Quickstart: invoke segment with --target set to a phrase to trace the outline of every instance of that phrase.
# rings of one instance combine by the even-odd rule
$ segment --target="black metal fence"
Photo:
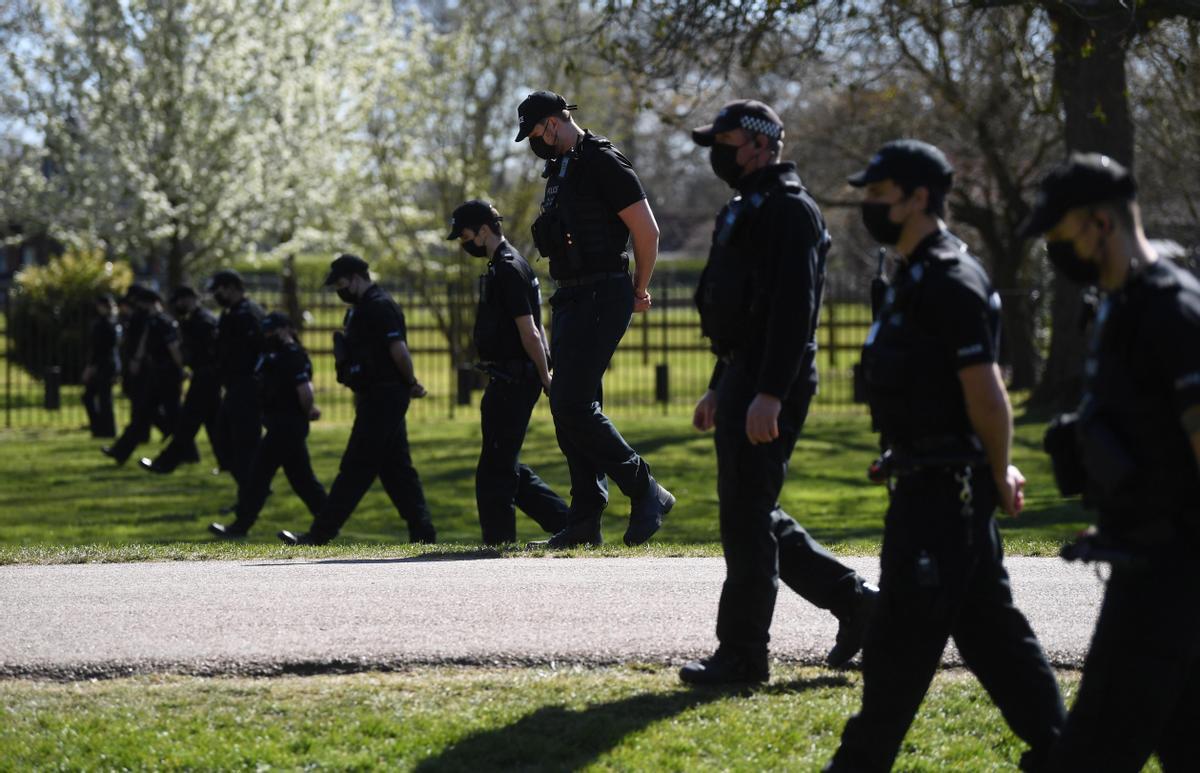
[[[693,302],[695,276],[672,274],[669,269],[656,273],[653,285],[654,307],[649,314],[636,314],[605,377],[606,408],[625,416],[689,409],[705,389],[714,360],[701,333]],[[61,311],[51,325],[21,328],[14,311],[12,290],[0,294],[4,304],[0,353],[2,422],[8,428],[71,428],[86,424],[78,376],[82,351],[77,336],[89,323],[88,310]],[[416,372],[430,395],[414,403],[409,416],[414,420],[443,419],[477,411],[481,378],[470,367],[470,352],[456,353],[451,341],[465,340],[474,316],[475,299],[449,290],[422,297],[409,288],[382,283],[404,308]],[[303,342],[313,360],[317,401],[329,422],[350,421],[353,409],[350,392],[336,383],[330,334],[340,328],[346,307],[330,292],[317,287],[287,288],[278,276],[248,277],[248,293],[267,310],[283,309],[304,318]],[[857,411],[852,401],[852,369],[871,321],[865,288],[830,286],[818,336],[821,385],[814,409],[821,411]],[[118,425],[128,417],[127,400],[117,397]],[[542,310],[548,330],[550,309],[548,302]],[[16,355],[37,349],[37,357]],[[546,412],[546,401],[540,401],[538,410]]]

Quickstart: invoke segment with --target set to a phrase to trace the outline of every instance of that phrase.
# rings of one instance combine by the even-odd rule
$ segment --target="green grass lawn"
[[[678,684],[673,667],[650,666],[591,669],[519,669],[425,668],[395,673],[259,679],[229,678],[147,677],[70,684],[0,680],[0,770],[57,769],[398,769],[425,771],[532,770],[817,770],[832,754],[845,721],[859,707],[861,676],[810,668],[776,667],[771,685],[752,691],[687,690]],[[962,671],[940,673],[904,743],[897,771],[1014,770],[1023,749],[974,678]],[[1061,678],[1066,692],[1074,693],[1078,676],[1068,673]]]
[[[221,507],[234,501],[234,486],[228,475],[210,475],[211,454],[201,434],[202,464],[185,467],[168,477],[149,475],[132,463],[120,468],[98,453],[99,444],[82,431],[0,431],[0,551],[0,562],[296,556],[280,548],[273,535],[278,528],[306,528],[311,519],[280,473],[256,531],[245,546],[213,545],[204,529]],[[866,482],[864,472],[877,447],[865,416],[812,416],[794,455],[781,503],[820,539],[844,553],[873,555],[878,548],[887,492]],[[714,456],[711,437],[691,430],[688,415],[622,417],[618,411],[613,417],[634,446],[648,458],[657,477],[680,499],[656,540],[659,555],[716,555],[718,538]],[[475,415],[461,415],[453,420],[420,420],[410,426],[413,453],[442,540],[466,551],[479,545],[473,485],[481,435]],[[1027,511],[1018,519],[1001,521],[1011,554],[1050,554],[1088,520],[1078,506],[1057,496],[1046,457],[1040,452],[1041,423],[1019,423],[1015,460],[1029,478]],[[376,484],[350,520],[337,546],[321,549],[327,553],[371,551],[388,555],[405,553],[406,528],[380,487]],[[567,472],[547,417],[536,413],[523,457],[563,494],[567,492]],[[332,481],[349,429],[346,424],[316,425],[309,441],[316,473],[327,484]],[[605,525],[606,540],[619,545],[629,501],[614,490]],[[532,522],[518,514],[518,535],[522,541],[543,536]],[[616,555],[646,553],[614,546],[601,552]],[[142,453],[154,452],[156,445],[143,446]]]

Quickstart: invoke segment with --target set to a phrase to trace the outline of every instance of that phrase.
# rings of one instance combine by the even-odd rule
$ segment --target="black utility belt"
[[[883,476],[898,477],[925,472],[959,472],[968,467],[978,468],[987,467],[986,456],[982,453],[964,453],[956,450],[941,453],[934,451],[917,452],[909,449],[899,448],[890,448],[881,456],[878,463],[880,472]]]
[[[603,272],[559,279],[554,280],[558,288],[568,288],[586,285],[602,281],[623,278],[629,279],[629,273],[627,268],[617,271]]]
[[[536,368],[533,362],[527,358],[517,359],[489,361],[482,361],[475,364],[475,368],[493,377],[498,377],[504,380],[519,381],[525,380],[538,381],[539,379]]]

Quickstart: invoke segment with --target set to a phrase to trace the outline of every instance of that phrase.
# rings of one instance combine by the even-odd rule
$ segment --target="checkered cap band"
[[[766,119],[757,116],[743,115],[740,119],[740,123],[741,127],[749,131],[765,135],[773,139],[778,139],[782,131],[782,127]]]

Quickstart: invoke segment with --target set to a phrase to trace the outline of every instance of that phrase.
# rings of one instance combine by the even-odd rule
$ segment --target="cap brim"
[[[1020,238],[1025,239],[1041,236],[1055,227],[1065,214],[1065,210],[1058,207],[1045,206],[1040,208],[1035,208],[1027,217],[1021,225],[1018,232]]]
[[[717,132],[714,125],[710,125],[694,128],[692,131],[692,137],[695,144],[704,147],[711,147],[715,142]]]
[[[342,275],[341,272],[330,270],[327,274],[322,285],[326,287],[332,286]]]
[[[525,129],[519,129],[518,133],[514,141],[518,143],[524,140],[528,135],[529,131]]]
[[[864,187],[869,184],[885,179],[880,170],[876,169],[868,168],[860,172],[847,178],[847,183],[854,187]]]
[[[446,240],[451,240],[458,239],[461,235],[464,227],[458,226],[454,226],[451,230],[449,234],[447,235]]]

